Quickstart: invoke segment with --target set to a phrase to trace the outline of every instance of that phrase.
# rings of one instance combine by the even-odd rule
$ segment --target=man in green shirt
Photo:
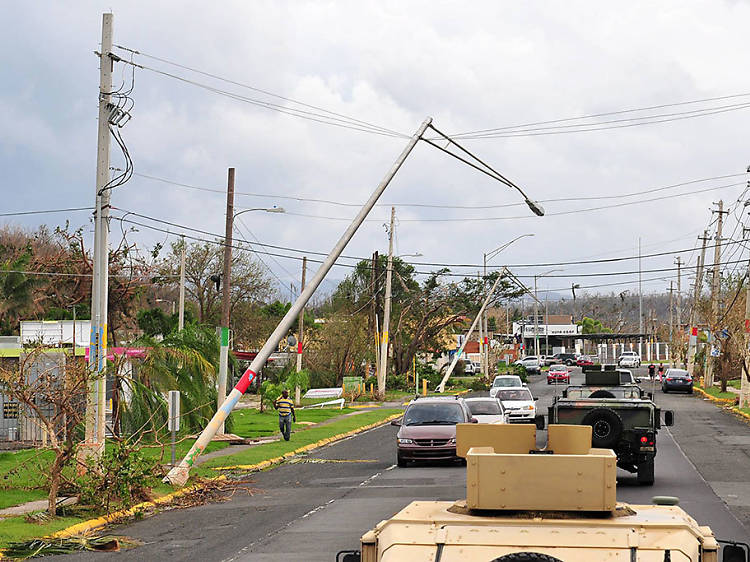
[[[282,397],[277,399],[274,403],[274,408],[279,412],[279,424],[280,430],[284,438],[284,440],[289,441],[290,437],[292,421],[296,422],[296,414],[294,408],[294,402],[289,398],[289,394],[287,390],[282,390]]]

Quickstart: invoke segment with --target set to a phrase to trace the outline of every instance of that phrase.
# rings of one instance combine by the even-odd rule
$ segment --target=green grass
[[[250,438],[270,436],[279,434],[278,413],[274,410],[267,410],[262,413],[254,409],[241,409],[234,412],[234,427],[233,432],[240,437]],[[309,422],[318,423],[356,410],[348,408],[340,409],[322,409],[296,410],[297,423],[293,423],[292,429],[302,429],[308,425],[298,422]]]
[[[26,521],[24,517],[14,517],[3,519],[0,525],[0,549],[12,542],[18,542],[47,535],[63,529],[82,521],[82,518],[74,517],[58,517],[44,524],[30,523]]]
[[[377,422],[391,415],[402,412],[400,409],[379,409],[368,411],[339,420],[325,426],[315,427],[293,434],[290,441],[279,441],[259,445],[238,453],[210,460],[193,470],[195,474],[203,476],[215,476],[216,472],[210,469],[215,467],[239,465],[249,465],[280,456],[306,445]]]
[[[730,386],[734,388],[739,389],[741,388],[741,380],[739,379],[734,379],[736,380],[731,380],[727,382],[728,386]]]
[[[720,392],[720,386],[714,386],[707,389],[697,385],[695,387],[699,388],[708,394],[716,398],[725,399],[733,399],[737,397],[737,394],[729,391],[725,392]]]
[[[744,413],[748,415],[750,415],[750,408],[738,408],[737,410]]]

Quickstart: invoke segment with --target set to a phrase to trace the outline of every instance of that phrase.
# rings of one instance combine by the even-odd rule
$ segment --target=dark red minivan
[[[397,436],[397,463],[399,467],[405,467],[409,461],[430,460],[458,460],[456,453],[456,423],[476,423],[463,399],[457,396],[417,398],[409,404],[402,419],[392,421],[392,425],[400,426]]]

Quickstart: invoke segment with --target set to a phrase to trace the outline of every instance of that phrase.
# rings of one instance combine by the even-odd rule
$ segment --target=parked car
[[[532,373],[537,373],[537,374],[541,372],[541,366],[539,358],[535,356],[528,356],[523,358],[522,363],[527,372]]]
[[[559,384],[561,383],[566,384],[570,384],[570,374],[567,366],[563,365],[552,365],[549,370],[547,374],[547,384]]]
[[[578,366],[590,366],[594,364],[593,360],[589,356],[585,355],[580,355],[582,356],[579,356],[576,362],[577,367]]]
[[[556,353],[553,357],[555,364],[564,364],[568,366],[572,366],[575,365],[578,358],[578,354],[572,353]]]
[[[540,364],[543,366],[550,366],[558,363],[554,355],[542,355],[540,358]]]
[[[668,368],[662,381],[662,392],[667,393],[671,390],[680,390],[692,394],[693,392],[693,379],[688,371],[680,369]]]
[[[500,401],[494,398],[482,397],[475,397],[473,398],[466,398],[465,401],[473,417],[477,419],[479,423],[483,423],[498,424],[507,423],[507,415]]]
[[[471,361],[465,360],[463,360],[464,370],[464,374],[469,375],[473,375],[479,372],[476,368],[475,363]]]
[[[477,419],[473,418],[464,400],[458,396],[430,397],[413,399],[407,407],[403,417],[399,420],[391,421],[392,425],[400,426],[397,436],[397,463],[399,467],[407,466],[408,461],[431,460],[457,460],[456,451],[456,423],[477,423]]]
[[[508,414],[508,423],[535,423],[536,407],[535,400],[528,388],[503,388],[498,390],[496,397],[502,404]]]
[[[641,363],[641,359],[640,355],[636,352],[632,351],[624,351],[619,357],[617,362],[620,367],[625,367],[636,368],[640,367]]]
[[[490,391],[490,397],[495,398],[499,390],[503,388],[524,388],[526,385],[522,381],[520,377],[516,375],[499,375],[494,378]]]

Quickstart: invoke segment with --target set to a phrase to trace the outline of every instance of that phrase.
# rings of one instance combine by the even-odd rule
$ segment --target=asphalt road
[[[304,462],[288,463],[275,469],[254,475],[254,494],[238,492],[228,501],[189,509],[168,511],[154,517],[119,528],[114,532],[141,539],[146,544],[131,551],[109,554],[86,554],[67,557],[76,560],[109,559],[125,560],[290,561],[333,561],[337,550],[357,547],[362,534],[415,499],[449,500],[464,497],[465,469],[452,463],[395,468],[395,427],[384,426],[328,447],[306,457]],[[750,433],[750,428],[709,404],[692,396],[663,395],[657,390],[656,401],[675,411],[676,425],[672,430],[659,432],[655,486],[639,487],[633,474],[618,472],[618,499],[634,503],[649,503],[652,495],[674,495],[681,498],[681,505],[702,524],[710,524],[718,537],[750,541],[750,533],[737,517],[748,523],[746,503],[750,503],[750,461],[746,445],[743,453],[736,451]],[[551,401],[554,390],[536,377],[530,386],[544,412]],[[736,454],[725,461],[725,452],[731,449]],[[737,466],[744,466],[744,472],[733,472]]]

